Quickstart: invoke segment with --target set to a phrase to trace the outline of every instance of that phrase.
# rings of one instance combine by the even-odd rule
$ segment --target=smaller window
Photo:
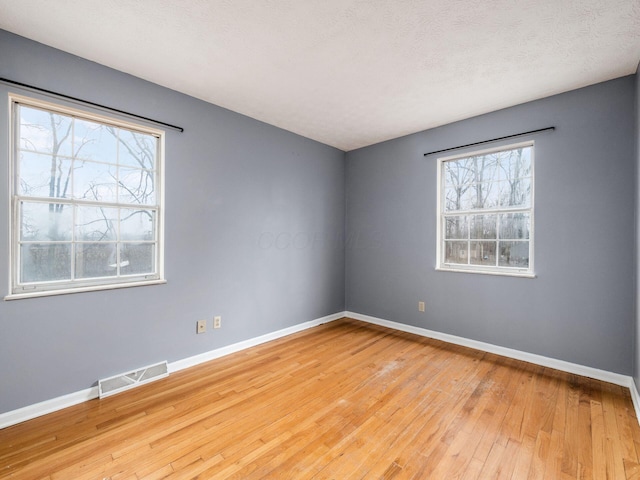
[[[11,292],[8,298],[109,288],[163,282],[162,194],[163,132],[154,129],[24,97],[11,96],[12,124],[12,205]]]
[[[534,150],[533,141],[457,156],[438,159],[438,236],[437,269],[441,270],[526,276],[533,276],[533,182]]]

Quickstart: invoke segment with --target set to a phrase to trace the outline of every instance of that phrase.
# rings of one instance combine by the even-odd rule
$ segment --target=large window
[[[534,150],[532,142],[438,159],[439,188],[438,209],[438,269],[460,271],[527,276],[533,276],[533,170]]]
[[[8,298],[155,283],[162,282],[162,163],[163,132],[156,130],[23,97],[12,96],[12,225],[11,274],[12,290]]]

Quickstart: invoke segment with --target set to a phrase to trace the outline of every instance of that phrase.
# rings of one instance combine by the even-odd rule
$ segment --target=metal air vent
[[[165,377],[169,376],[167,360],[163,362],[113,376],[105,379],[99,380],[99,397],[103,398]]]

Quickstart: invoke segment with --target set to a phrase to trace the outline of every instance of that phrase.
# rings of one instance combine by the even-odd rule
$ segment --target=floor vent
[[[107,378],[99,380],[99,395],[101,399],[106,397],[168,376],[168,367],[167,360],[159,363]]]

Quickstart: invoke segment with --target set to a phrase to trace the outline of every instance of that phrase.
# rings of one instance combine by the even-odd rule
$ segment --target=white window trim
[[[9,229],[9,267],[8,271],[10,292],[3,299],[10,300],[114,289],[163,284],[167,283],[164,274],[164,259],[165,173],[165,131],[148,126],[78,108],[73,108],[60,103],[54,103],[37,98],[12,93],[8,93],[9,175]],[[158,200],[156,257],[157,273],[152,276],[124,277],[119,277],[120,281],[92,279],[59,288],[55,288],[55,281],[41,283],[54,287],[47,289],[22,290],[17,281],[18,277],[17,269],[19,268],[18,237],[20,229],[17,207],[18,196],[15,190],[15,164],[16,160],[15,115],[14,104],[20,104],[81,118],[145,133],[157,137],[159,150],[156,162],[158,193]]]
[[[535,223],[534,219],[535,201],[535,151],[534,140],[523,142],[463,153],[437,159],[437,222],[436,233],[437,237],[436,258],[436,271],[440,271],[517,277],[526,278],[536,278],[534,267],[534,251]],[[529,246],[529,269],[510,267],[486,266],[447,264],[443,262],[444,247],[443,228],[443,201],[442,197],[444,189],[443,166],[445,162],[478,155],[482,155],[524,147],[532,147],[531,168],[531,208],[525,210],[529,212],[531,217]],[[485,210],[477,210],[469,213],[479,213]]]

